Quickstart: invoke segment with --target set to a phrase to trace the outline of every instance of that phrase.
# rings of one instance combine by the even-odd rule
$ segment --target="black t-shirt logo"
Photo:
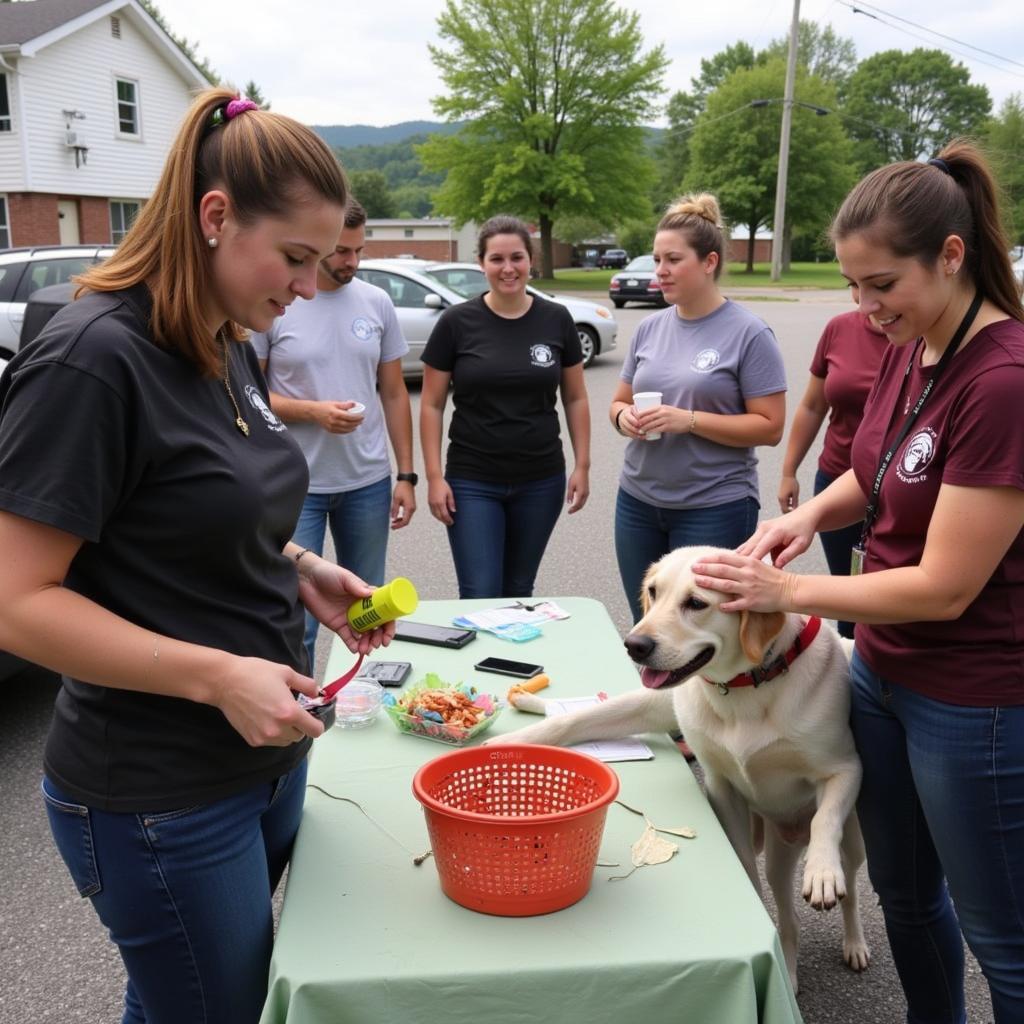
[[[286,429],[284,423],[278,418],[267,404],[256,386],[250,384],[245,387],[245,393],[251,405],[260,413],[269,429],[275,432],[280,432]]]
[[[541,367],[548,367],[554,365],[554,356],[551,348],[546,344],[534,344],[530,350],[531,361],[533,365]]]

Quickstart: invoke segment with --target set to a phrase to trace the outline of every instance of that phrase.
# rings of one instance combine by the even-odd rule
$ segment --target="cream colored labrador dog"
[[[644,581],[644,615],[624,642],[632,658],[641,665],[643,688],[571,715],[555,717],[491,741],[569,745],[591,739],[618,737],[680,728],[703,769],[709,801],[758,894],[762,895],[756,860],[763,839],[766,875],[778,908],[780,938],[793,988],[797,989],[798,924],[793,899],[793,875],[802,849],[807,850],[802,889],[804,898],[816,909],[830,909],[840,900],[844,926],[843,957],[853,970],[864,970],[870,959],[857,904],[856,875],[865,857],[854,806],[862,771],[849,726],[849,668],[838,634],[818,621],[780,613],[722,613],[723,595],[696,587],[690,565],[714,549],[693,547],[674,550],[650,567]]]

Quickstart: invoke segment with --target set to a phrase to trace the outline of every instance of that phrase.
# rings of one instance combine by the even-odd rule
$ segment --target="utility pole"
[[[792,21],[789,40],[780,140],[771,261],[771,281],[778,281],[781,275],[784,241],[785,213],[791,128],[794,96],[799,24],[799,0],[794,0]]]

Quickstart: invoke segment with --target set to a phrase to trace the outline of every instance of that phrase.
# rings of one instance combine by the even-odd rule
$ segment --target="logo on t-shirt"
[[[905,447],[896,467],[897,475],[903,482],[914,483],[925,480],[924,471],[931,462],[935,452],[935,433],[927,428],[913,435]]]
[[[351,328],[352,333],[359,341],[367,341],[372,339],[377,332],[376,328],[371,321],[364,317],[360,316],[353,320]]]
[[[276,432],[280,432],[286,429],[284,423],[280,420],[266,403],[258,389],[250,384],[245,387],[244,391],[251,405],[260,413],[269,429]]]
[[[712,372],[721,360],[721,355],[717,350],[708,348],[701,351],[694,357],[691,363],[691,369],[695,372],[704,374]]]
[[[545,344],[536,344],[531,346],[530,353],[531,361],[533,365],[541,367],[554,366],[554,357],[551,348]]]

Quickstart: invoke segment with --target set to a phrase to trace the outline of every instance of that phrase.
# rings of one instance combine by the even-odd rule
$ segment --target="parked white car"
[[[363,260],[357,273],[360,278],[387,291],[395,304],[400,325],[411,350],[402,361],[404,376],[417,377],[422,375],[421,353],[441,311],[448,306],[476,296],[488,290],[486,276],[476,263],[442,262],[405,258]],[[547,294],[528,285],[529,292],[566,306],[576,325],[584,357],[584,366],[589,366],[597,356],[615,349],[618,326],[611,312],[600,304],[570,296]]]
[[[66,282],[100,260],[113,253],[114,246],[43,246],[0,251],[0,358],[9,359],[20,347],[21,329],[29,296],[39,288]]]

